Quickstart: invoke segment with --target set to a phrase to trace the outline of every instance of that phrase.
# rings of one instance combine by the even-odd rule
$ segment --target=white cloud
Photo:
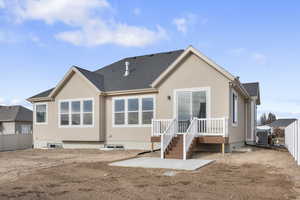
[[[60,33],[55,36],[58,39],[66,41],[76,45],[91,46],[95,46],[109,43],[123,46],[132,47],[142,47],[153,43],[158,40],[163,39],[167,37],[165,30],[158,26],[156,31],[151,31],[146,28],[141,27],[129,26],[125,24],[115,24],[109,25],[100,23],[85,25],[82,29],[73,31],[68,31]]]
[[[5,100],[5,99],[0,97],[0,105],[6,105]]]
[[[13,99],[10,101],[10,105],[18,105],[22,103],[22,100],[18,99]]]
[[[234,48],[236,49],[231,49],[227,51],[228,54],[234,56],[240,56],[247,51],[246,50],[245,48]]]
[[[255,62],[259,64],[266,64],[267,60],[267,58],[264,54],[258,53],[253,53],[252,57]]]
[[[196,14],[190,13],[182,17],[174,18],[172,22],[176,27],[178,31],[184,33],[184,34],[187,33],[189,28],[197,24],[198,22],[198,16]],[[209,21],[205,18],[204,18],[200,20],[200,22],[203,26],[204,25]]]
[[[173,20],[173,24],[175,24],[177,29],[179,32],[186,33],[187,31],[187,20],[184,18],[176,18]]]
[[[4,0],[0,0],[0,9],[3,8],[5,8],[5,4]]]
[[[18,3],[12,7],[13,12],[18,22],[22,22],[28,20],[41,20],[48,24],[63,23],[72,29],[55,34],[55,38],[77,45],[84,46],[95,46],[105,44],[115,44],[123,46],[129,46],[140,47],[149,45],[159,40],[167,38],[165,30],[158,26],[158,28],[151,30],[145,27],[135,26],[130,25],[116,21],[110,14],[111,6],[106,0],[88,0],[90,1],[82,0],[45,0],[41,1],[37,0],[24,0],[23,2],[17,1]],[[103,15],[103,12],[110,12],[107,14]]]
[[[133,14],[137,16],[141,14],[141,12],[140,8],[134,8],[133,13]]]

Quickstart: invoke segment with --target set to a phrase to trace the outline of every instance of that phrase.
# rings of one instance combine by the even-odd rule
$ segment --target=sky
[[[71,66],[76,65],[92,71],[125,57],[168,51],[179,49],[184,49],[189,45],[193,46],[244,82],[260,81],[261,99],[262,104],[258,108],[258,115],[265,112],[273,112],[281,118],[294,117],[300,118],[300,102],[299,81],[300,67],[299,63],[300,49],[300,1],[275,1],[271,0],[259,1],[230,0],[226,1],[206,1],[192,0],[188,1],[132,0],[127,1],[117,0],[0,0],[0,104],[7,105],[19,104],[30,107],[26,98],[53,87],[59,82]]]

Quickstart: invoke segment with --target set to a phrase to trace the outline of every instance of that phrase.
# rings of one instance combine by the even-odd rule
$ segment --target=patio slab
[[[165,169],[184,170],[195,170],[214,162],[214,160],[191,159],[186,160],[172,159],[164,159],[153,157],[143,157],[139,158],[136,158],[122,161],[114,162],[108,165],[114,166],[127,167],[132,167],[153,168],[161,168]]]

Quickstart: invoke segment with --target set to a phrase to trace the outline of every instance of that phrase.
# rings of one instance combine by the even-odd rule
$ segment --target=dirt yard
[[[12,152],[0,152],[0,200],[13,199],[31,200],[36,199],[159,199],[241,199],[246,200],[255,199],[278,200],[299,198],[300,180],[300,170],[287,152],[271,150],[256,149],[254,152],[226,154],[224,157],[220,154],[198,154],[197,157],[204,159],[216,159],[216,162],[196,171],[176,171],[175,176],[164,176],[165,172],[171,170],[156,169],[126,168],[107,166],[111,161],[134,157],[138,151],[114,151],[106,152],[95,150],[31,150]],[[144,156],[154,156],[158,153],[153,154]]]

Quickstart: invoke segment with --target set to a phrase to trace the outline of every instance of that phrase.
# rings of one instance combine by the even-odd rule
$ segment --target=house
[[[281,118],[283,119],[278,119],[273,122],[267,125],[270,127],[271,127],[272,131],[273,134],[279,137],[284,137],[285,132],[285,128],[286,128],[291,124],[297,120],[298,119],[290,118]]]
[[[281,129],[283,130],[291,124],[297,120],[298,119],[290,118],[281,118],[283,119],[278,119],[273,122],[267,125],[270,127],[274,129]]]
[[[148,55],[125,58],[95,71],[91,71],[74,66],[65,75],[55,87],[27,99],[34,104],[34,148],[40,148],[52,146],[61,146],[65,148],[97,148],[107,146],[122,146],[126,149],[145,149],[161,148],[162,157],[173,157],[188,158],[194,147],[205,146],[209,149],[219,148],[224,152],[243,145],[247,142],[251,143],[255,142],[256,108],[260,103],[259,87],[258,83],[241,83],[239,78],[231,74],[190,45],[187,49]]]
[[[32,111],[22,106],[0,106],[0,151],[13,150],[31,148],[33,143],[32,138],[32,123],[33,119],[32,115],[33,115]]]

